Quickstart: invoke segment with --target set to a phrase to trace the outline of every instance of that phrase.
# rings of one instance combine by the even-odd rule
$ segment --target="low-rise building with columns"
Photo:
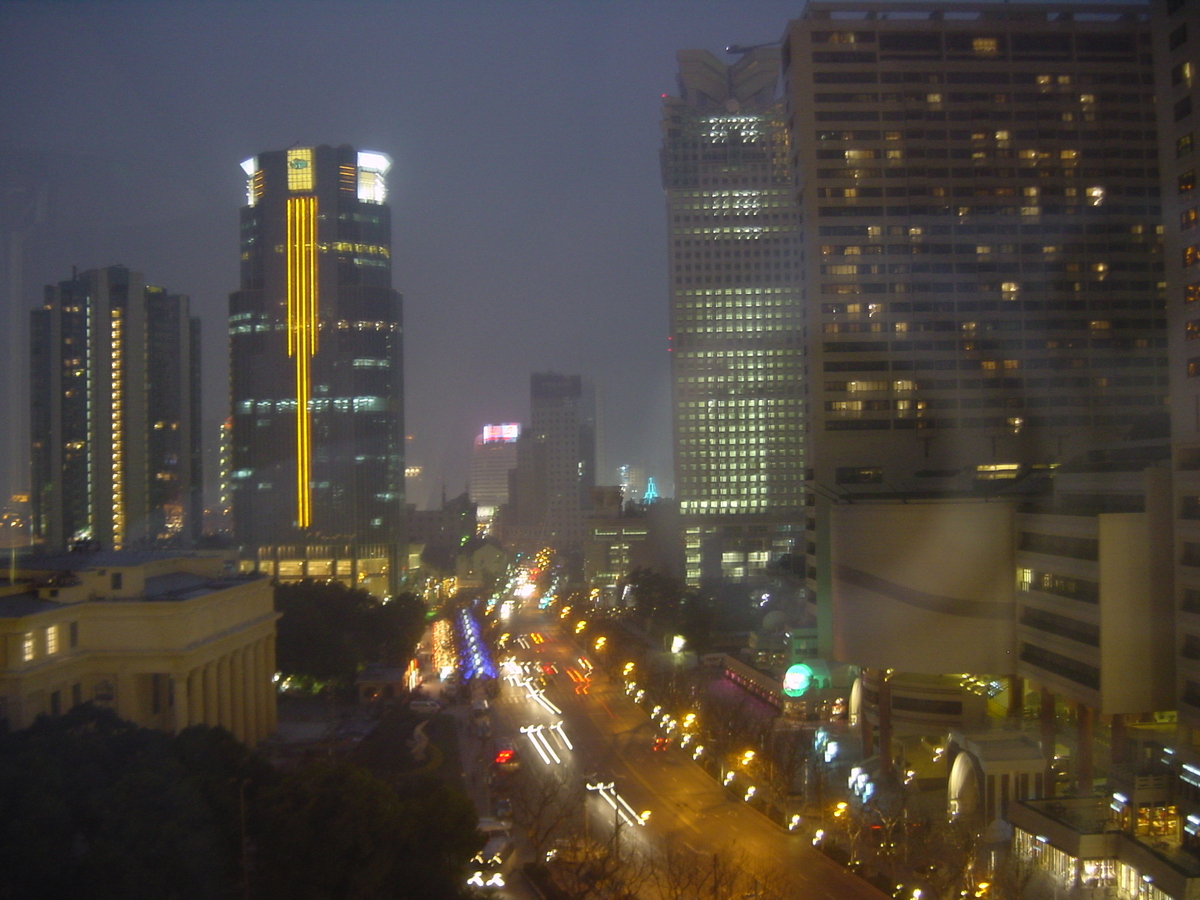
[[[85,701],[112,708],[126,721],[175,733],[193,724],[220,725],[252,748],[275,729],[275,613],[271,584],[266,576],[238,574],[226,557],[181,551],[100,551],[25,557],[9,569],[7,580],[0,581],[0,723],[16,729],[28,726],[39,715],[57,715]]]

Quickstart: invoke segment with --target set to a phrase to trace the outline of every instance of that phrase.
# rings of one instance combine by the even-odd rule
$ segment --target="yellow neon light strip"
[[[123,333],[121,310],[113,307],[111,315],[110,357],[111,399],[110,414],[112,450],[111,469],[112,500],[111,505],[112,549],[122,549],[123,544],[125,519],[124,515],[123,404],[123,363],[122,359]]]
[[[296,433],[297,461],[297,521],[300,528],[311,525],[311,418],[309,407],[311,392],[311,359],[317,348],[318,319],[316,197],[291,197],[287,201],[287,353],[294,358],[297,408]]]

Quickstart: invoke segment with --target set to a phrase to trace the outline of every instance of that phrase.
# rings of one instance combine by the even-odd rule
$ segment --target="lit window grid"
[[[22,634],[22,661],[29,662],[35,658],[35,637],[34,632],[30,631]]]
[[[1044,228],[1047,222],[1071,220],[1043,215],[1045,208],[1041,206],[1017,210],[1021,197],[1037,197],[1040,204],[1045,202],[1046,186],[1059,184],[1058,189],[1070,206],[1082,208],[1107,204],[1115,197],[1123,193],[1127,181],[1123,172],[1111,178],[1121,190],[1116,192],[1109,190],[1106,183],[1095,184],[1077,180],[1063,188],[1054,178],[1078,178],[1082,170],[1078,168],[1077,158],[1086,166],[1086,153],[1080,151],[1079,146],[1062,139],[1056,144],[1053,139],[1048,142],[1039,140],[1039,148],[1033,153],[1017,147],[1015,154],[1019,172],[1026,172],[1030,180],[1023,191],[1015,190],[1011,179],[990,183],[973,172],[969,186],[972,195],[981,191],[995,195],[982,203],[1009,202],[1002,195],[1018,198],[1012,210],[1014,215],[1038,215],[1038,228]],[[1096,284],[1110,277],[1113,271],[1139,265],[1148,269],[1150,281],[1154,278],[1155,264],[1153,257],[1157,250],[1154,234],[1156,218],[1154,197],[1147,195],[1147,202],[1138,199],[1132,202],[1144,205],[1144,221],[1130,226],[1131,239],[1117,244],[1090,241],[1087,254],[1090,259],[1087,265],[1066,262],[1062,265],[1077,265],[1081,282],[1086,292],[1089,282]],[[816,185],[835,185],[829,191],[838,191],[840,196],[850,197],[849,191],[854,191],[860,201],[866,190],[873,190],[876,196],[883,197],[888,193],[885,189],[899,183],[894,179],[885,182],[884,175],[897,173],[893,167],[866,170],[859,168],[820,167],[822,163],[808,164],[806,160],[801,163],[800,169],[807,191],[818,196],[827,189]],[[870,265],[847,267],[847,273],[856,276],[856,282],[847,282],[843,285],[825,284],[823,288],[843,288],[850,293],[861,293],[862,275],[875,275],[877,281],[886,282],[891,281],[893,286],[905,287],[912,277],[908,270],[911,258],[902,255],[889,255],[882,258],[876,256]],[[988,259],[997,259],[1008,265],[1029,266],[1031,271],[1046,271],[1038,268],[1043,258],[1057,259],[1063,256],[1061,246],[1041,246],[1032,254],[1022,254],[992,239],[983,244],[971,243],[970,251],[974,257],[984,251]],[[887,150],[889,133],[885,131],[874,140],[862,143],[857,140],[858,132],[839,131],[837,149],[827,153],[840,155],[844,158],[899,159],[908,148],[903,144],[903,150]],[[992,156],[999,158],[1008,153],[1015,135],[1004,131],[991,132],[985,128],[977,128],[979,143],[970,155],[975,161]],[[882,216],[870,214],[864,209],[864,218],[858,219],[853,214],[854,204],[847,202],[843,209],[849,216],[833,219],[819,215],[814,218],[817,223],[835,222],[840,226],[857,226],[858,222],[869,223],[861,226],[864,233],[881,242],[880,246],[871,249],[883,252],[882,239],[883,228],[878,224]],[[1087,115],[1094,115],[1096,110],[1096,97],[1091,95],[1073,95],[1078,89],[1070,84],[1070,77],[1057,80],[1053,89],[1063,91],[1062,102],[1069,104],[1077,100],[1084,114],[1079,117],[1080,121],[1089,121]],[[1095,383],[1109,394],[1117,393],[1112,389],[1120,382],[1120,371],[1114,357],[1112,372],[1103,371],[1104,361],[1093,359],[1085,361],[1088,368],[1102,370],[1093,372]],[[952,193],[953,179],[940,183],[935,179],[914,179],[911,174],[907,182],[926,196],[940,189],[949,197]],[[1152,106],[1135,97],[1133,102],[1121,101],[1125,105],[1121,110],[1115,108],[1121,104],[1110,101],[1110,111],[1123,116],[1132,115],[1140,121],[1146,118],[1145,110]],[[1141,345],[1132,347],[1149,363],[1156,366],[1164,355],[1161,345],[1156,346],[1153,337],[1145,337]],[[1161,402],[1163,386],[1160,382],[1152,391],[1125,391],[1126,399],[1132,403],[1135,399],[1150,403]],[[959,206],[957,222],[969,221],[987,221],[986,218],[969,219],[974,213],[983,211],[975,208],[977,200],[952,200]],[[1141,142],[1145,147],[1137,154],[1142,160],[1153,160],[1155,156],[1154,142],[1145,140],[1143,135]],[[884,322],[881,330],[900,332],[904,322]],[[1139,176],[1127,180],[1129,184],[1135,185],[1132,192],[1144,192],[1143,181]],[[835,253],[848,254],[850,250],[867,250],[851,245],[834,248]],[[811,124],[807,110],[802,110],[797,117],[802,121]],[[1026,361],[1010,359],[1013,364],[1010,368],[1026,367]],[[815,274],[817,263],[810,259],[810,275]],[[952,348],[959,352],[976,352],[974,348]],[[865,110],[878,98],[856,108]],[[902,347],[893,345],[888,352],[894,352]],[[856,137],[849,140],[841,139],[853,133]],[[954,222],[953,218],[930,221]],[[999,290],[998,295],[1005,300],[1005,291]],[[827,70],[834,71],[839,67],[828,65]],[[886,250],[891,254],[895,247],[889,245]],[[900,274],[907,275],[902,278],[887,278]],[[813,276],[809,281],[815,284],[819,280]],[[899,140],[901,133],[897,130],[894,137]],[[914,245],[913,252],[923,248]],[[1047,347],[1043,349],[1055,350],[1059,347]],[[888,109],[885,102],[879,109]],[[881,200],[881,202],[899,202],[894,200]],[[1105,257],[1097,262],[1096,255]],[[914,337],[910,327],[908,337]],[[1123,398],[1117,397],[1115,402],[1120,403]],[[1127,146],[1131,147],[1139,142],[1135,141]],[[923,354],[932,355],[925,348]],[[986,361],[981,369],[987,370]],[[1042,353],[1043,359],[1050,354]],[[963,182],[965,195],[967,185]],[[1119,245],[1123,250],[1114,250]],[[969,227],[974,234],[973,224]],[[909,230],[920,232],[919,228]],[[1003,283],[996,286],[1003,289]],[[954,99],[948,94],[946,99]],[[1008,107],[1018,109],[1018,105]],[[1077,362],[1085,362],[1081,357]],[[1037,360],[1027,361],[1036,364]]]
[[[46,651],[47,655],[53,655],[57,653],[59,649],[59,626],[55,624],[46,627],[45,637]]]
[[[122,310],[114,307],[111,311],[110,342],[110,423],[112,448],[111,461],[111,505],[112,545],[114,549],[122,549],[125,534],[124,459],[123,361],[122,357],[123,337]]]
[[[743,446],[746,438],[715,419],[694,430],[684,423],[695,396],[716,404],[724,397],[797,392],[802,372],[798,350],[789,361],[757,358],[772,353],[743,343],[756,340],[777,343],[802,330],[797,288],[766,283],[797,280],[797,259],[792,246],[796,232],[790,188],[784,179],[775,181],[773,165],[741,166],[734,178],[767,180],[766,186],[684,188],[668,186],[668,210],[674,249],[672,327],[679,493],[683,511],[764,512],[776,505],[799,506],[800,455],[797,451],[801,424],[798,415],[786,423],[793,431],[778,442],[758,441]],[[755,139],[774,128],[770,158],[776,162],[786,159],[787,137],[780,120],[770,115],[725,116],[681,111],[691,129],[680,143],[666,142],[668,183],[675,172],[702,182],[723,178],[723,166],[702,163],[700,152],[686,142],[698,140],[698,149],[725,142],[731,128],[744,130],[752,119]],[[709,376],[695,373],[693,360],[711,340],[738,340],[738,350],[718,351],[723,359],[728,352],[729,370]],[[766,431],[775,412],[760,416],[748,412],[743,399],[740,410],[734,400],[728,409],[750,429]],[[795,470],[795,499],[775,505],[772,488],[789,480],[779,470]],[[719,279],[735,286],[712,288],[707,283]],[[708,500],[687,499],[697,492]]]

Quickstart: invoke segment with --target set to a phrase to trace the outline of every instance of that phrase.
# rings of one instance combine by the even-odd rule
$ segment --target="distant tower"
[[[247,179],[247,204],[241,211],[241,288],[230,296],[233,425],[231,481],[235,538],[258,557],[277,552],[279,546],[341,545],[335,555],[387,554],[393,579],[399,574],[404,504],[404,458],[401,297],[391,286],[391,212],[385,201],[389,157],[348,147],[317,146],[262,153],[242,163]]]
[[[577,375],[572,376],[549,372],[531,374],[531,432],[545,447],[546,497],[546,527],[548,536],[555,545],[578,544],[583,538],[583,514],[590,502],[590,492],[595,483],[596,439],[596,404],[594,388],[590,382]]]
[[[647,479],[645,471],[639,467],[628,465],[622,465],[617,468],[618,483],[622,491],[624,501],[635,501],[640,498],[646,489]]]
[[[517,443],[520,433],[520,426],[517,422],[495,425],[485,425],[483,431],[475,440],[471,460],[469,497],[476,504],[479,521],[483,524],[489,523],[498,509],[508,501],[509,473],[515,466],[517,458]]]
[[[803,318],[799,280],[798,216],[794,201],[785,110],[776,93],[779,73],[779,48],[759,48],[728,66],[704,50],[679,52],[679,94],[663,100],[661,163],[667,206],[670,270],[670,323],[676,494],[685,531],[687,583],[754,582],[772,558],[791,552],[799,531],[803,481]]]
[[[596,452],[596,404],[594,386],[580,376],[549,372],[531,374],[531,425],[521,433],[517,448],[517,463],[510,475],[510,493],[503,524],[505,541],[526,547],[549,546],[566,551],[581,550],[584,533],[584,514],[590,505],[591,491],[595,484]]]
[[[189,299],[146,284],[142,274],[118,266],[88,271],[45,289],[44,305],[31,315],[31,415],[33,536],[51,550],[62,550],[77,540],[92,540],[111,550],[179,536],[189,542],[199,535],[202,522],[200,436],[200,321],[189,314]]]

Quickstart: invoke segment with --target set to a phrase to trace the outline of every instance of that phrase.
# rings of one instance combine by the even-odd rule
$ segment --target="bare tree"
[[[774,730],[764,747],[770,789],[773,801],[780,810],[787,813],[787,799],[795,793],[798,781],[805,771],[809,761],[812,743],[810,734],[802,729]]]
[[[637,897],[651,881],[654,869],[653,860],[637,851],[624,835],[625,826],[618,821],[609,835],[601,840],[592,840],[576,834],[573,842],[574,852],[556,857],[552,872],[556,885],[572,900],[589,900],[597,898]]]
[[[658,854],[652,877],[652,885],[656,889],[659,900],[692,900],[700,895],[700,889],[705,877],[705,871],[701,864],[701,854],[673,836],[668,836]]]
[[[556,772],[548,772],[542,777],[524,775],[517,780],[516,789],[512,796],[514,819],[522,827],[538,859],[542,858],[553,840],[579,830],[583,812],[583,793],[569,778]]]

